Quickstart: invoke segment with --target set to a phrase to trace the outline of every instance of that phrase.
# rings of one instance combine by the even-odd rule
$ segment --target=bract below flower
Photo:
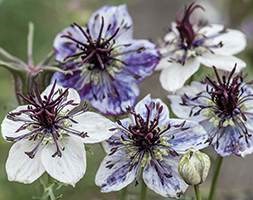
[[[209,135],[209,139],[205,142],[212,144],[218,154],[222,156],[236,155],[240,156],[244,156],[253,152],[253,136],[252,138],[253,130],[253,109],[252,104],[253,98],[253,89],[249,84],[243,81],[243,77],[239,75],[234,75],[235,69],[232,72],[226,76],[221,77],[215,69],[217,80],[215,80],[208,78],[206,83],[193,82],[190,86],[187,86],[178,91],[175,95],[170,95],[169,98],[171,100],[173,112],[180,118],[187,118],[199,122],[206,130]]]
[[[146,40],[137,40],[133,39],[133,33],[132,20],[128,13],[127,9],[125,5],[119,6],[105,6],[93,13],[86,27],[82,27],[75,23],[71,27],[67,28],[62,32],[58,34],[54,42],[54,46],[56,55],[56,60],[63,63],[63,68],[72,70],[75,74],[71,75],[65,75],[61,73],[56,73],[54,77],[61,85],[75,88],[79,93],[82,99],[90,101],[93,107],[106,114],[118,115],[124,113],[127,106],[132,106],[135,102],[136,98],[139,94],[138,83],[152,73],[159,60],[159,54],[154,44]]]
[[[157,67],[158,70],[162,70],[160,76],[160,81],[163,88],[169,91],[175,91],[183,86],[186,81],[195,73],[197,72],[201,64],[208,67],[217,66],[219,69],[227,71],[232,71],[234,65],[237,64],[237,72],[246,66],[245,62],[234,56],[233,55],[238,53],[245,49],[246,45],[246,37],[241,31],[226,28],[222,25],[216,24],[191,23],[190,18],[192,14],[196,9],[200,9],[204,10],[203,6],[193,3],[192,2],[185,10],[182,18],[173,23],[168,33],[164,38],[164,42],[162,45],[160,50],[162,55],[162,59]]]
[[[136,105],[134,109],[128,109],[130,117],[118,122],[118,127],[111,129],[117,132],[105,142],[105,148],[108,154],[102,162],[97,172],[96,179],[96,184],[101,187],[101,192],[108,192],[120,190],[139,178],[143,179],[148,188],[165,197],[179,197],[184,193],[187,188],[187,184],[183,181],[178,172],[178,162],[180,155],[191,149],[201,149],[207,146],[205,143],[208,137],[204,129],[196,123],[179,119],[169,119],[169,111],[166,105],[159,99],[153,99],[148,95]],[[141,174],[142,170],[143,167],[143,174]]]
[[[20,106],[7,115],[1,124],[2,134],[5,140],[15,142],[15,144],[11,147],[6,164],[6,169],[9,180],[25,183],[32,183],[42,175],[45,171],[55,179],[63,183],[69,184],[74,186],[85,174],[86,166],[86,158],[85,149],[83,143],[93,143],[100,142],[110,137],[112,133],[109,129],[113,126],[112,122],[100,115],[95,113],[86,111],[83,109],[76,109],[80,102],[79,94],[73,89],[67,89],[59,86],[55,83],[51,85],[41,94],[36,90],[28,96],[21,96],[28,105]]]

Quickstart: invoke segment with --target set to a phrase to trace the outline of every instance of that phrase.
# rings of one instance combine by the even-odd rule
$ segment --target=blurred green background
[[[52,43],[56,34],[73,22],[84,24],[92,12],[101,6],[107,4],[115,4],[126,3],[134,20],[135,34],[136,38],[147,38],[156,41],[163,36],[167,27],[174,18],[178,9],[182,9],[185,4],[190,1],[182,0],[178,1],[172,0],[81,0],[0,0],[0,46],[15,55],[26,60],[26,40],[28,28],[28,22],[34,22],[35,30],[34,57],[38,61],[44,57],[52,48]],[[248,49],[239,56],[248,62],[248,78],[252,78],[252,69],[253,53],[252,48],[253,34],[253,0],[211,0],[209,1],[202,1],[207,7],[208,18],[212,21],[224,23],[231,27],[236,27],[244,30],[248,36]],[[219,200],[252,200],[253,197],[251,189],[253,184],[253,174],[251,170],[253,165],[253,157],[249,155],[246,159],[234,158],[228,158],[225,162],[220,181],[220,187]],[[65,194],[62,199],[67,200],[79,200],[84,199],[97,200],[118,199],[118,194],[114,193],[108,194],[101,194],[94,183],[94,176],[99,164],[103,157],[103,153],[99,145],[89,146],[87,173],[84,178],[78,183],[74,189],[70,187],[65,187],[58,192]],[[40,186],[38,181],[32,185],[25,185],[12,182],[8,182],[5,171],[5,163],[10,145],[0,138],[0,200],[27,200],[40,195]],[[13,84],[11,76],[6,70],[0,68],[0,122],[7,112],[16,107],[15,97],[13,93]],[[142,84],[142,96],[150,93],[154,96],[161,97],[166,100],[166,92],[162,90],[156,73]],[[132,186],[129,199],[133,199],[135,191],[139,189]],[[149,199],[157,199],[156,195],[150,191]],[[202,74],[206,73],[206,69],[202,69]],[[198,78],[201,78],[201,73]]]

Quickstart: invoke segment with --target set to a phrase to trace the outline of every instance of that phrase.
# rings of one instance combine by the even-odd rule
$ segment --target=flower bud
[[[189,150],[186,154],[181,157],[178,168],[179,173],[186,183],[190,185],[198,185],[202,183],[206,180],[210,168],[211,162],[209,156],[199,151]]]

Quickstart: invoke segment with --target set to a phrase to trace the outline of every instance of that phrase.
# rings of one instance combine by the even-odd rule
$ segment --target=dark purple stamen
[[[128,135],[129,139],[133,142],[133,145],[139,148],[139,152],[145,153],[147,152],[151,154],[152,157],[152,149],[154,146],[158,146],[161,148],[165,148],[169,150],[171,154],[172,155],[176,156],[178,154],[172,149],[168,149],[168,146],[164,146],[160,142],[161,136],[171,128],[173,127],[176,128],[180,128],[184,129],[184,124],[174,125],[168,124],[165,128],[161,130],[159,126],[160,117],[163,110],[163,106],[158,103],[153,102],[149,103],[151,104],[145,105],[147,111],[146,118],[144,118],[139,114],[129,107],[128,111],[132,116],[134,120],[135,124],[127,126],[126,128],[119,120],[118,123]],[[122,135],[122,141],[126,140]],[[152,118],[151,120],[151,116],[152,114]]]
[[[186,49],[190,49],[192,47],[194,39],[195,39],[196,35],[195,30],[194,32],[193,26],[190,21],[190,18],[192,14],[196,9],[200,9],[204,11],[204,8],[200,5],[194,3],[196,2],[194,2],[189,5],[189,6],[185,8],[184,14],[182,19],[178,19],[176,20],[177,26],[178,31],[179,31],[182,43],[182,44]]]
[[[115,54],[114,50],[120,47],[126,47],[132,44],[127,44],[117,45],[115,41],[118,36],[121,29],[125,29],[126,32],[131,26],[126,25],[123,20],[118,28],[113,27],[110,23],[106,28],[104,22],[104,18],[105,17],[101,16],[101,24],[100,29],[98,35],[96,39],[92,38],[88,25],[85,29],[75,23],[72,24],[72,27],[77,29],[81,32],[85,39],[85,43],[81,42],[76,39],[69,33],[61,36],[70,40],[75,43],[77,48],[79,49],[78,53],[69,56],[65,58],[65,61],[74,60],[81,57],[81,63],[84,64],[88,63],[91,71],[92,69],[105,70],[107,66],[109,66],[113,61],[117,61],[124,65],[127,64],[116,57],[121,55],[130,53],[134,51],[138,53],[142,52],[146,48],[142,47],[135,50],[127,51]],[[107,33],[113,29],[114,31],[111,36],[107,37]],[[95,18],[97,21],[99,18],[99,14]],[[95,23],[99,23],[98,21]],[[103,33],[105,33],[104,35],[103,37]]]
[[[23,130],[29,130],[29,132],[23,135],[16,137],[7,137],[7,140],[12,141],[19,141],[23,139],[35,140],[39,141],[32,151],[28,152],[24,152],[31,158],[34,157],[44,139],[50,138],[56,147],[56,152],[52,155],[53,157],[57,156],[62,157],[62,153],[61,151],[65,149],[59,145],[59,140],[62,137],[61,132],[65,132],[68,134],[73,134],[79,136],[83,138],[88,137],[87,133],[82,132],[72,129],[71,126],[66,126],[64,123],[67,121],[73,123],[78,123],[71,118],[81,112],[85,112],[87,108],[74,112],[64,113],[64,117],[61,113],[62,109],[68,106],[75,106],[79,105],[72,100],[67,100],[68,93],[68,89],[62,90],[55,90],[56,82],[54,82],[53,86],[48,96],[41,97],[41,96],[37,87],[27,96],[19,95],[26,103],[31,104],[25,109],[21,110],[17,112],[8,113],[7,117],[11,120],[25,123],[15,131],[17,133]],[[26,115],[26,117],[22,117],[22,115]]]

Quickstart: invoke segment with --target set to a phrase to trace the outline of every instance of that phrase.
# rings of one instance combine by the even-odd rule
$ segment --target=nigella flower
[[[215,68],[216,80],[213,80],[209,77],[205,83],[194,82],[190,85],[183,88],[174,95],[168,96],[172,103],[172,110],[179,118],[188,118],[198,122],[205,128],[209,135],[208,143],[213,145],[217,153],[222,156],[227,156],[233,154],[240,156],[244,156],[253,152],[253,139],[252,135],[253,131],[252,127],[253,121],[253,97],[253,90],[248,83],[244,82],[242,75],[235,74],[235,67],[228,76],[220,76]]]
[[[133,35],[132,20],[128,13],[125,5],[119,6],[104,6],[93,14],[84,28],[75,23],[71,27],[67,28],[62,32],[58,34],[54,42],[54,46],[56,54],[56,60],[64,64],[63,68],[73,70],[74,75],[65,75],[57,72],[54,77],[61,85],[75,88],[79,93],[82,99],[90,101],[92,105],[102,113],[116,115],[125,112],[126,106],[132,106],[135,102],[136,97],[139,95],[138,83],[152,73],[159,60],[159,55],[154,44],[146,40],[137,40],[133,39]]]
[[[80,101],[79,94],[73,89],[67,89],[59,86],[55,83],[51,85],[40,95],[37,89],[29,95],[22,97],[28,105],[24,105],[20,106],[8,114],[3,121],[1,125],[3,138],[16,143],[11,147],[6,164],[6,169],[9,180],[25,183],[31,183],[40,177],[45,171],[51,176],[57,180],[64,183],[74,185],[82,178],[85,173],[86,167],[86,158],[85,149],[83,143],[91,143],[100,142],[110,137],[112,132],[108,130],[112,127],[112,123],[108,120],[100,115],[95,113],[86,111],[83,107],[78,108]]]
[[[118,191],[139,178],[143,178],[144,182],[150,189],[163,196],[168,197],[178,197],[186,190],[187,186],[185,182],[180,177],[178,170],[178,164],[179,156],[191,148],[194,149],[200,149],[206,146],[205,142],[207,138],[207,134],[201,126],[196,123],[179,119],[169,119],[169,111],[166,105],[159,99],[153,99],[148,95],[136,105],[134,109],[128,108],[130,117],[122,120],[118,122],[118,126],[114,129],[117,132],[105,142],[105,148],[108,154],[101,163],[96,176],[96,184],[101,187],[102,192]]]
[[[175,23],[172,23],[170,30],[164,38],[164,42],[162,45],[160,50],[163,58],[157,68],[157,69],[161,70],[160,81],[163,88],[169,91],[174,91],[182,87],[186,81],[196,72],[197,72],[201,64],[208,67],[217,66],[220,70],[231,71],[236,62],[237,64],[237,71],[239,71],[247,65],[241,60],[233,56],[233,55],[242,51],[246,45],[246,37],[242,32],[235,30],[226,28],[222,25],[214,24],[192,23],[190,19],[193,12],[198,9],[204,10],[203,6],[193,3],[186,7],[182,18],[178,18]]]

